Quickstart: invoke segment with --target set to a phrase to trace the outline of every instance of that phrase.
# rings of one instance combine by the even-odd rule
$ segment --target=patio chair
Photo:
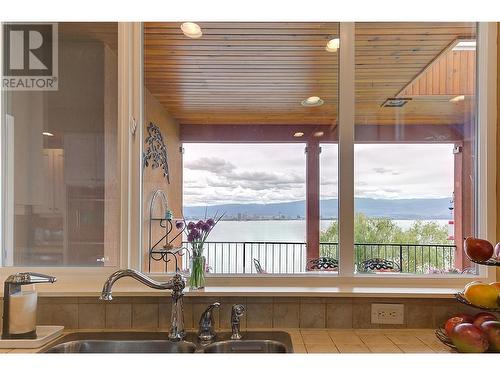
[[[263,268],[261,265],[259,260],[255,258],[253,258],[253,260],[254,266],[258,274],[263,274],[267,273]]]
[[[372,258],[367,260],[366,260],[359,263],[359,272],[400,272],[401,268],[399,264],[394,261],[381,258]]]
[[[309,270],[332,271],[337,271],[338,269],[338,260],[330,257],[320,257],[318,258],[314,258],[309,260],[306,265],[306,269]]]

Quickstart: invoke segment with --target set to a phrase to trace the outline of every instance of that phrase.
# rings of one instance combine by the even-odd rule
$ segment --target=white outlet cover
[[[404,304],[371,304],[371,324],[404,324]]]

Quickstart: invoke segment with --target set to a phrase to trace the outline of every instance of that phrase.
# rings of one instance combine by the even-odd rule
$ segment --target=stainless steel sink
[[[216,342],[205,346],[204,353],[287,353],[287,347],[283,343],[272,340],[230,340],[226,341]]]
[[[195,353],[196,347],[193,343],[184,341],[177,342],[173,342],[162,340],[122,340],[118,341],[102,340],[79,340],[59,344],[49,349],[46,353]]]
[[[231,332],[219,332],[214,342],[208,343],[199,342],[195,332],[187,332],[186,336],[184,341],[174,342],[168,340],[168,334],[163,332],[81,332],[68,334],[47,345],[42,352],[49,353],[289,353],[293,352],[291,340],[288,333],[279,331],[244,331],[242,340],[230,340]]]
[[[66,335],[52,343],[42,352],[49,353],[194,353],[196,350],[196,345],[190,341],[194,339],[195,335],[191,333],[186,337],[186,341],[173,342],[168,340],[168,333],[158,332],[79,332]]]

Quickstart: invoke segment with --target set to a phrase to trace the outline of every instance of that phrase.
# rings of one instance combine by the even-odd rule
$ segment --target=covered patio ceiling
[[[337,122],[338,80],[338,52],[326,52],[325,47],[328,41],[339,36],[339,23],[199,23],[204,35],[198,39],[191,39],[183,35],[179,23],[144,23],[144,52],[145,84],[148,89],[181,125],[333,125]],[[356,125],[460,125],[469,121],[473,107],[475,51],[454,51],[451,47],[460,40],[476,39],[476,23],[361,23],[356,23]],[[381,106],[390,97],[409,97],[413,98],[402,109]],[[300,102],[310,96],[319,96],[326,102],[318,107],[303,107]],[[450,102],[450,98],[462,94],[467,94],[464,101]]]

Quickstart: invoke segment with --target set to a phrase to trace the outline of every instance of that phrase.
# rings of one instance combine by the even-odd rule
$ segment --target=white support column
[[[342,22],[340,26],[340,33],[339,98],[339,218],[339,275],[345,277],[351,277],[354,272],[354,110],[355,98],[354,93],[355,53],[355,26],[353,22]]]
[[[142,229],[142,152],[143,134],[142,130],[143,116],[143,40],[142,23],[119,23],[119,65],[118,69],[119,99],[119,138],[121,142],[120,158],[121,164],[121,241],[121,266],[141,270]]]
[[[488,240],[493,243],[497,243],[496,230],[497,219],[496,215],[497,205],[496,187],[497,181],[497,154],[496,150],[497,144],[497,102],[497,23],[492,23],[481,22],[479,26],[479,34],[477,46],[478,56],[477,60],[478,66],[477,92],[478,110],[478,126],[476,147],[478,160],[476,165],[477,169],[476,219],[477,227],[477,236]],[[480,267],[480,274],[494,280],[495,272],[486,267]],[[486,275],[487,271],[491,274]]]

